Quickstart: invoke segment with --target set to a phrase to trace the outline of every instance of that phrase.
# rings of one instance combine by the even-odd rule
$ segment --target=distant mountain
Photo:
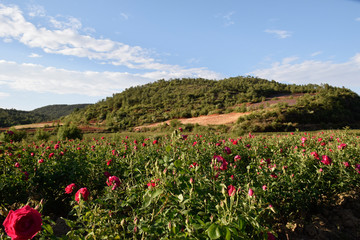
[[[210,80],[198,78],[194,79],[190,78],[183,79],[161,80],[141,86],[132,87],[72,114],[68,115],[64,120],[79,123],[97,122],[113,130],[133,129],[133,127],[180,118],[188,118],[217,113],[226,113],[234,111],[253,111],[254,113],[238,121],[235,127],[257,131],[275,131],[288,130],[314,124],[318,127],[340,127],[358,124],[360,120],[360,97],[349,89],[333,87],[326,84],[322,85],[309,84],[305,85],[285,84],[254,77],[234,77],[221,80]],[[290,95],[295,93],[302,93],[302,97],[298,98],[296,104],[291,106],[284,104],[275,106],[272,110],[268,108],[260,110],[252,109],[247,109],[246,104],[260,102],[268,98],[284,95]]]
[[[0,108],[0,127],[10,127],[16,125],[28,124],[41,122],[48,121],[56,120],[73,112],[84,108],[91,104],[77,104],[73,105],[51,105],[43,107],[30,111],[24,111],[13,109],[4,109]]]
[[[53,120],[58,119],[62,117],[70,114],[74,111],[77,111],[90,105],[92,104],[74,104],[72,105],[61,104],[57,105],[50,105],[35,109],[31,111],[32,113],[37,114],[44,115],[50,119]]]

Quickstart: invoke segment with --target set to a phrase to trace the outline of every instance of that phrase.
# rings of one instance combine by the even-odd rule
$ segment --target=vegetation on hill
[[[214,80],[186,78],[186,79],[161,80],[141,86],[132,87],[105,99],[80,111],[73,113],[65,119],[77,123],[84,123],[92,121],[105,123],[110,129],[117,130],[131,129],[131,127],[180,118],[187,118],[216,113],[225,113],[233,111],[247,111],[245,103],[261,102],[267,98],[295,93],[306,93],[299,100],[295,106],[280,105],[270,110],[265,108],[262,112],[257,111],[241,120],[235,127],[253,130],[282,130],[291,127],[301,127],[307,124],[320,124],[327,123],[335,125],[350,125],[360,121],[359,111],[360,99],[358,95],[348,89],[332,87],[328,85],[318,85],[310,84],[306,85],[284,84],[254,77],[234,77],[221,80]],[[253,120],[258,115],[259,119]]]
[[[36,109],[32,111],[34,113],[41,114],[46,116],[53,119],[50,120],[60,119],[58,118],[60,118],[68,115],[75,111],[77,111],[86,107],[90,105],[91,104],[75,104],[69,105],[63,104],[60,104],[56,105],[50,105],[39,108]]]
[[[56,120],[64,116],[68,115],[72,112],[84,108],[90,104],[76,104],[74,105],[51,105],[43,107],[30,111],[23,111],[12,109],[0,109],[0,127],[10,127],[16,125],[28,124],[41,122],[48,121]]]
[[[33,123],[39,122],[46,121],[46,116],[42,114],[39,114],[26,111],[22,111],[13,109],[0,109],[0,127],[8,127],[16,125],[28,124]]]
[[[293,130],[297,128],[304,130],[309,130],[333,128],[341,128],[347,126],[356,127],[360,127],[360,97],[355,93],[347,89],[332,87],[328,85],[325,85],[318,89],[317,94],[306,94],[298,99],[295,105],[289,106],[286,104],[279,104],[269,109],[264,109],[259,111],[255,111],[248,115],[243,116],[238,119],[237,125],[233,126],[233,129],[240,129],[243,131],[268,131]]]

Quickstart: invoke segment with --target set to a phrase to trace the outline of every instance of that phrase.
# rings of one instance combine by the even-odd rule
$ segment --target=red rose
[[[120,179],[118,177],[114,176],[110,176],[109,178],[108,176],[108,181],[106,182],[108,186],[113,186],[112,189],[113,190],[115,190],[121,183],[120,184]]]
[[[67,194],[71,194],[76,187],[77,186],[73,183],[69,185],[65,188],[65,193]]]
[[[332,163],[332,159],[328,156],[327,155],[323,155],[322,158],[321,162],[326,165],[330,165]]]
[[[88,200],[88,197],[90,193],[89,192],[87,188],[82,188],[78,190],[75,195],[75,199],[78,203],[80,199],[80,193],[81,195],[83,200],[86,201]]]
[[[5,232],[14,240],[24,240],[31,239],[41,230],[42,222],[41,214],[36,210],[27,205],[20,209],[13,211],[11,209],[3,224],[5,228]]]

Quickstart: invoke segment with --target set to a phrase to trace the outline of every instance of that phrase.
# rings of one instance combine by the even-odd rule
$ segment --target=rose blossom
[[[118,177],[114,176],[110,176],[108,179],[108,181],[106,182],[108,186],[113,186],[112,189],[113,190],[114,190],[120,185],[120,181]]]
[[[5,232],[14,240],[20,240],[31,239],[41,230],[42,222],[41,214],[36,210],[27,205],[20,209],[14,210],[16,211],[11,210],[2,225],[5,227]]]
[[[67,194],[71,194],[76,187],[76,184],[74,183],[72,183],[65,188],[65,193]]]
[[[80,199],[80,193],[84,201],[87,201],[88,199],[89,194],[90,194],[87,188],[82,188],[78,190],[75,195],[75,199],[78,203]]]
[[[234,186],[233,185],[229,185],[227,189],[228,191],[228,195],[231,196],[235,195],[236,190]]]
[[[251,198],[253,196],[254,192],[250,187],[249,189],[248,194]]]
[[[323,155],[322,158],[321,162],[326,165],[330,165],[332,163],[332,159],[328,156],[327,155]]]

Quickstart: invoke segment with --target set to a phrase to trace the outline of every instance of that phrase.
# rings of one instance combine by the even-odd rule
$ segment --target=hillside
[[[202,116],[234,112],[250,112],[239,119],[237,123],[231,127],[255,131],[289,130],[290,129],[312,127],[316,128],[331,127],[356,126],[360,120],[360,97],[349,89],[332,87],[328,85],[316,85],[312,84],[304,85],[290,85],[253,77],[235,77],[221,80],[193,79],[175,79],[167,81],[161,80],[141,86],[132,87],[72,114],[66,117],[65,120],[80,124],[95,122],[114,130],[132,129],[137,126],[142,126],[174,119],[192,118]],[[303,94],[292,105],[285,103],[278,103],[270,107],[259,104],[269,98],[275,99],[285,95],[291,96],[298,93]],[[258,103],[257,107],[250,108],[248,104],[257,105],[253,103]]]
[[[75,104],[69,105],[63,104],[60,104],[56,105],[50,105],[35,109],[32,111],[30,112],[37,114],[41,114],[53,119],[48,119],[51,120],[55,120],[68,115],[72,113],[73,111],[77,111],[86,107],[90,105],[91,104]]]
[[[15,125],[19,125],[36,123],[48,121],[56,120],[62,117],[70,114],[72,112],[84,108],[90,104],[76,104],[74,105],[50,105],[43,107],[30,111],[23,111],[12,109],[0,109],[0,127],[10,127]]]

